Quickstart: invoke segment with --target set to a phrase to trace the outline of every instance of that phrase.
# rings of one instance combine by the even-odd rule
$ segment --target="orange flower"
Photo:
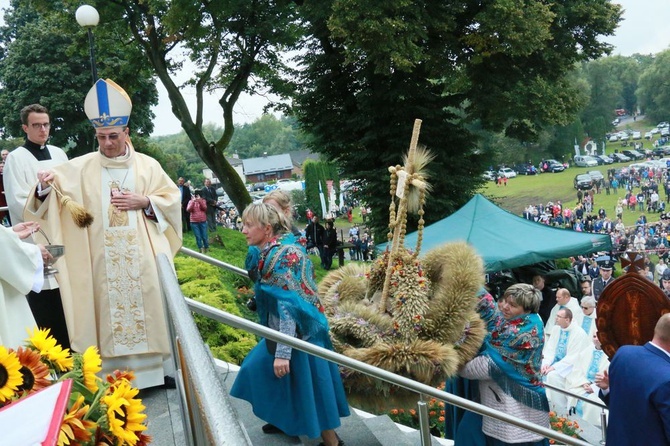
[[[135,379],[133,371],[127,370],[121,371],[116,369],[112,374],[108,374],[106,378],[108,383],[110,383],[112,390],[121,382],[125,380],[131,383]]]
[[[399,413],[398,409],[392,409],[391,412],[391,414],[396,415]]]
[[[80,395],[71,408],[65,416],[61,425],[57,446],[77,445],[85,443],[91,439],[92,434],[92,430],[96,425],[95,421],[83,420],[90,406],[86,405],[82,406],[84,402],[84,397]]]
[[[412,416],[416,416],[416,410],[414,409],[410,409],[410,411],[409,411]]]
[[[444,416],[440,416],[438,419],[439,422],[443,422],[445,421],[445,417]]]
[[[50,374],[48,367],[41,361],[40,353],[31,349],[19,347],[16,354],[21,364],[20,371],[23,377],[23,384],[19,386],[18,391],[24,391],[31,393],[47,387],[51,385]]]
[[[429,414],[430,417],[432,417],[436,416],[436,412],[434,411],[430,411]]]

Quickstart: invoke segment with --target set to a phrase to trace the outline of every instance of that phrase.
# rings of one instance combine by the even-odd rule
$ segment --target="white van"
[[[576,166],[581,167],[594,167],[598,165],[598,163],[596,159],[591,156],[585,155],[579,155],[574,157],[574,162]]]

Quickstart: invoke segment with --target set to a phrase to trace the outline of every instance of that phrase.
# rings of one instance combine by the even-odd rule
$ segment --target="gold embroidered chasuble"
[[[133,368],[138,378],[135,384],[141,387],[162,384],[163,371],[162,362],[170,357],[170,347],[155,258],[157,253],[165,253],[171,260],[181,246],[181,203],[179,190],[155,159],[136,152],[129,144],[129,153],[126,159],[109,159],[97,152],[81,156],[55,168],[56,175],[55,184],[63,193],[84,206],[95,217],[92,225],[84,229],[75,225],[68,209],[62,206],[56,193],[52,190],[43,202],[32,196],[26,207],[25,218],[39,221],[53,243],[65,245],[65,255],[56,264],[66,320],[73,350],[83,352],[89,345],[97,345],[103,359],[104,372],[118,368]],[[120,189],[142,194],[150,199],[157,221],[150,220],[142,210],[118,212],[110,203],[111,195]],[[142,384],[142,371],[154,375]]]

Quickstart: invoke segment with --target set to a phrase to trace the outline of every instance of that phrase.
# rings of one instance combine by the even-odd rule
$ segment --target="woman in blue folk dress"
[[[267,433],[281,432],[292,436],[305,435],[312,438],[322,437],[322,446],[344,445],[333,430],[340,426],[340,417],[349,416],[349,410],[337,365],[286,346],[263,339],[245,358],[231,391],[231,395],[251,402],[255,415],[267,422],[263,429]],[[288,335],[298,337],[315,345],[332,349],[327,320],[316,291],[313,267],[303,248],[297,244],[293,235],[287,232],[291,223],[270,204],[255,203],[248,206],[243,213],[243,232],[249,245],[259,247],[258,254],[250,258],[258,259],[254,275],[257,313],[262,324]]]

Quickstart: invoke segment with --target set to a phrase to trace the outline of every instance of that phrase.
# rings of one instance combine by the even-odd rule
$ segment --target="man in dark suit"
[[[599,269],[600,271],[600,276],[594,279],[592,287],[594,296],[597,301],[602,293],[606,286],[613,282],[612,272],[614,264],[611,260],[606,260],[608,261],[603,262]]]
[[[216,192],[216,188],[212,185],[211,180],[207,178],[205,181],[205,185],[202,191],[202,198],[204,198],[207,204],[207,225],[210,232],[215,232],[217,228],[217,223],[216,216],[218,208],[218,198]]]
[[[186,210],[188,203],[191,199],[191,192],[189,186],[185,182],[184,178],[180,177],[178,180],[178,187],[180,191],[181,197],[182,221],[183,231],[190,231],[190,213]]]
[[[664,445],[670,444],[670,314],[664,314],[656,324],[653,340],[642,346],[627,345],[618,348],[608,371],[609,389],[601,391],[601,396],[608,405],[610,410],[607,434],[607,446]],[[601,388],[607,387],[599,384]]]

